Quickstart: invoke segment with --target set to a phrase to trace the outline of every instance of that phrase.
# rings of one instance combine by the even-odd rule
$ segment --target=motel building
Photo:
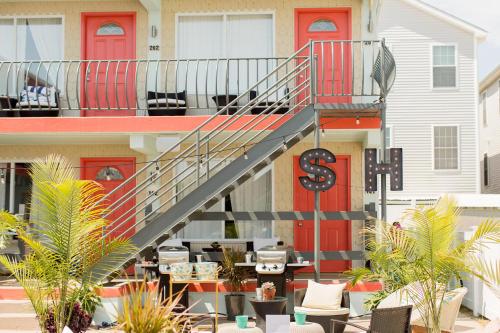
[[[378,1],[348,0],[337,1],[315,0],[258,0],[252,1],[136,0],[64,1],[3,1],[0,5],[0,177],[0,208],[29,218],[30,180],[26,171],[33,159],[56,153],[69,159],[82,178],[99,182],[107,194],[110,224],[103,237],[130,237],[138,249],[122,267],[150,260],[164,241],[184,243],[192,255],[210,247],[213,242],[250,252],[260,246],[278,243],[295,251],[295,256],[301,256],[311,264],[294,272],[295,280],[288,279],[288,291],[306,284],[306,278],[319,277],[326,282],[342,278],[341,272],[363,265],[364,238],[359,231],[371,221],[380,196],[382,174],[387,174],[387,189],[398,190],[402,187],[401,149],[387,150],[383,164],[385,100],[396,77],[396,66],[390,50],[374,33]],[[352,288],[353,311],[361,314],[363,293],[378,287],[368,284]],[[191,289],[190,298],[197,299],[196,291],[211,291],[210,286]],[[250,294],[257,283],[251,281],[246,287]],[[316,217],[320,224],[315,223],[315,198],[319,200]],[[322,259],[319,266],[314,260],[319,253]]]

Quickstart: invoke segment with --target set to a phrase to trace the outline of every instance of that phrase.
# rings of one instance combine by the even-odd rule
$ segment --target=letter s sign
[[[305,151],[300,157],[299,164],[300,168],[307,173],[315,176],[313,181],[309,176],[299,176],[300,183],[305,189],[313,191],[326,191],[335,185],[336,179],[336,175],[334,171],[325,166],[319,165],[318,161],[322,160],[328,163],[336,163],[336,156],[328,150],[319,148],[320,149],[313,149]]]

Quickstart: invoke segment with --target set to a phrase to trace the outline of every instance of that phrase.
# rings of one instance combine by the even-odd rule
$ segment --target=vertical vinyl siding
[[[402,147],[404,151],[404,192],[390,192],[390,197],[413,197],[436,196],[442,193],[476,192],[478,171],[476,124],[477,120],[476,93],[475,43],[473,35],[457,28],[415,8],[399,0],[386,0],[381,11],[378,28],[379,36],[385,38],[395,57],[397,66],[396,82],[388,98],[387,122],[393,129],[394,147]],[[433,152],[432,125],[457,125],[459,129],[459,170],[433,170]],[[432,44],[454,44],[457,49],[457,88],[432,89]]]

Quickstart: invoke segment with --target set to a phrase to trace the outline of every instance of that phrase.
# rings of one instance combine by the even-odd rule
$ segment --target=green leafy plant
[[[384,290],[375,294],[368,304],[372,308],[377,306],[379,302],[389,294],[397,290],[410,285],[417,286],[408,290],[409,297],[415,305],[414,311],[419,311],[423,321],[429,332],[439,332],[441,308],[445,294],[446,288],[451,281],[459,279],[465,273],[474,275],[484,280],[489,286],[493,286],[494,280],[498,281],[499,272],[498,263],[485,262],[479,256],[485,245],[500,242],[500,223],[495,221],[487,220],[480,224],[471,239],[461,243],[456,239],[457,231],[457,218],[460,212],[451,198],[443,198],[431,207],[422,207],[408,210],[404,217],[407,228],[403,230],[384,223],[378,228],[367,231],[372,234],[367,257],[371,263],[371,270],[364,268],[355,269],[349,272],[353,285],[362,279],[383,281]]]
[[[246,281],[249,277],[249,271],[244,267],[240,267],[235,265],[236,263],[240,263],[245,261],[245,252],[229,248],[223,248],[222,275],[225,280],[225,283],[229,285],[233,293],[240,293]]]
[[[97,285],[104,277],[104,272],[115,267],[135,249],[127,239],[115,239],[102,242],[102,230],[108,222],[102,217],[106,210],[101,200],[103,196],[102,186],[93,181],[79,180],[69,162],[60,156],[51,155],[43,159],[37,159],[32,163],[29,171],[33,184],[29,223],[3,219],[2,228],[13,229],[17,232],[19,239],[26,244],[28,254],[20,262],[0,254],[0,263],[6,267],[24,289],[35,310],[42,332],[54,332],[59,333],[71,322],[81,322],[73,315],[75,307],[90,316],[97,303],[94,293]]]
[[[118,328],[127,333],[175,333],[188,332],[190,322],[186,314],[188,309],[181,312],[173,312],[182,297],[183,290],[173,297],[161,302],[157,289],[149,287],[145,280],[139,283],[129,283],[129,294],[123,297],[122,307],[117,316]]]

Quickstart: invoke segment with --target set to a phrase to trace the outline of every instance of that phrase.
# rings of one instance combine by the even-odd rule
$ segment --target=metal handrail
[[[228,159],[241,155],[241,146],[258,142],[260,136],[271,129],[282,120],[293,116],[294,112],[310,102],[320,101],[324,97],[352,98],[357,95],[355,89],[366,95],[380,95],[380,88],[375,89],[372,73],[366,78],[366,68],[373,69],[380,46],[380,41],[314,41],[299,50],[262,78],[219,110],[167,151],[161,154],[114,190],[107,197],[136,180],[141,180],[119,200],[110,204],[108,216],[119,214],[114,221],[103,233],[103,237],[125,237],[157,213],[161,212],[176,199],[195,189],[203,181],[209,178],[212,172],[217,173]],[[262,103],[266,102],[251,122],[239,120]],[[249,98],[250,92],[265,83],[267,88],[254,99]],[[222,121],[214,120],[238,105],[236,112]],[[193,167],[175,172],[179,165],[193,159]],[[156,202],[155,207],[140,217],[141,208]],[[146,192],[155,179],[159,179],[161,184],[153,191]],[[288,103],[288,111],[279,115],[275,113],[283,107],[283,103]],[[329,53],[331,62],[331,73],[324,69]],[[339,69],[335,52],[340,52],[340,77],[336,74]],[[286,94],[279,96],[279,90],[284,87],[288,88]],[[182,150],[172,158],[165,158],[178,149]],[[147,172],[154,167],[157,171],[150,176]],[[201,157],[202,147],[206,147],[206,156]],[[178,184],[188,181],[182,189],[178,189]],[[143,192],[147,194],[136,202],[136,198]],[[132,201],[133,205],[125,209],[125,204]],[[372,53],[365,53],[365,48],[372,48]],[[269,100],[275,93],[277,98],[269,103]],[[167,176],[168,180],[164,183],[160,179]],[[198,70],[199,60],[190,60],[195,62]],[[312,68],[313,58],[317,67]],[[264,122],[272,117],[270,124]],[[240,107],[242,99],[247,101]],[[360,87],[356,85],[358,81],[362,82]],[[288,68],[295,61],[295,66]],[[331,76],[331,83],[326,83]],[[284,66],[286,71],[282,73]],[[197,176],[190,180],[193,175]]]
[[[290,76],[290,72],[285,74],[285,79],[282,78],[277,80],[275,85],[270,87],[255,100],[249,101],[234,114],[229,117],[222,122],[215,122],[215,127],[205,134],[203,134],[203,129],[212,123],[217,115],[213,116],[200,125],[195,130],[188,134],[169,150],[161,154],[150,164],[140,170],[134,175],[133,179],[138,179],[140,175],[146,173],[149,167],[158,165],[163,157],[175,150],[190,139],[193,139],[194,143],[183,149],[181,153],[176,155],[176,159],[169,161],[157,171],[157,175],[155,178],[159,179],[168,172],[172,170],[183,161],[189,158],[194,150],[203,145],[209,146],[211,140],[213,141],[219,133],[223,133],[225,129],[235,123],[238,119],[251,110],[268,96],[273,94],[276,90],[297,78],[299,73],[301,73],[309,67],[306,59],[294,68],[299,71]],[[297,56],[307,48],[304,46],[286,61],[280,65],[244,93],[239,96],[225,107],[217,112],[218,115],[223,114],[225,110],[231,107],[241,99],[248,95],[255,87],[269,79],[272,75],[279,72],[285,65],[297,60]],[[114,213],[127,202],[134,199],[139,192],[146,188],[145,184],[150,181],[150,177],[146,177],[140,184],[124,195],[125,199],[111,204],[108,216]],[[137,213],[132,212],[132,216],[127,217],[128,211],[119,218],[126,217],[127,219],[118,223],[113,223],[112,227],[104,233],[106,237],[110,236],[113,232],[122,227],[124,223],[136,217]],[[283,97],[279,100],[268,105],[257,117],[264,115],[265,119],[269,117],[277,111],[276,109],[268,115],[264,113],[280,102],[285,98]],[[177,182],[178,175],[171,177],[167,183],[171,186],[162,192],[162,195],[171,191]],[[171,197],[164,201],[162,205],[148,215],[153,214],[169,203]],[[139,206],[151,199],[156,200],[152,194],[143,199],[139,202]],[[241,131],[237,131],[224,139],[229,140],[236,135],[242,136]],[[268,130],[270,126],[274,125],[278,120],[276,120],[260,131],[261,132]],[[261,122],[243,131],[247,134]],[[205,163],[209,165],[210,160],[215,157],[210,154]],[[135,226],[143,222],[148,216],[147,216],[133,224]],[[296,103],[292,110],[296,110],[302,103]],[[194,171],[184,176],[183,180],[196,171]],[[165,188],[166,184],[163,184],[161,189]],[[287,115],[280,115],[279,119]],[[177,192],[172,198],[179,195]],[[186,188],[192,187],[190,183]],[[208,151],[213,153],[213,148]],[[244,129],[246,124],[239,130]],[[123,234],[128,232],[128,230],[121,233]],[[127,186],[125,183],[120,186]],[[127,182],[131,182],[130,178]]]

